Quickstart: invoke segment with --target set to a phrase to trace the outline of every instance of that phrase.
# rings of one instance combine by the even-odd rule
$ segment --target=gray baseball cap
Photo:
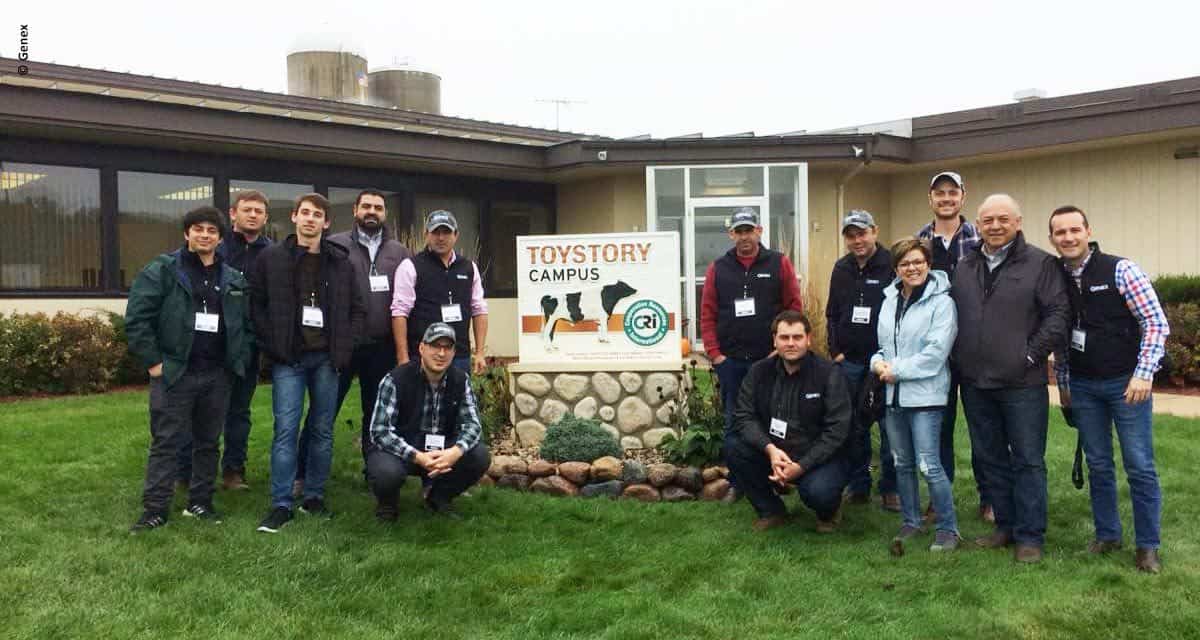
[[[868,229],[876,225],[872,215],[868,211],[862,210],[851,210],[846,216],[843,221],[842,228],[843,234],[848,227],[854,226],[863,229]]]
[[[445,227],[454,232],[458,232],[458,224],[454,214],[446,210],[437,210],[430,213],[427,219],[425,227],[426,232],[431,232],[440,227]]]
[[[942,171],[935,175],[930,182],[930,190],[932,190],[938,181],[944,178],[950,180],[961,190],[965,190],[965,183],[960,174],[950,171]]]
[[[449,339],[452,343],[456,343],[456,333],[454,329],[446,323],[440,322],[435,322],[427,327],[422,338],[422,343],[431,344],[442,338]]]
[[[736,210],[730,218],[728,224],[729,229],[736,229],[739,227],[747,226],[756,227],[760,226],[759,215],[757,211],[750,207],[743,207]]]

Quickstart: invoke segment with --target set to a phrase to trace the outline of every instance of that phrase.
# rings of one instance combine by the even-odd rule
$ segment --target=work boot
[[[1146,548],[1138,548],[1135,553],[1135,565],[1138,571],[1154,574],[1158,574],[1161,570],[1161,562],[1156,549]]]
[[[770,516],[757,518],[752,524],[752,530],[756,532],[761,532],[784,525],[787,520],[785,515],[780,514]]]
[[[975,543],[978,547],[992,549],[1006,547],[1012,545],[1012,540],[1011,535],[1006,532],[999,530],[995,530],[991,534],[981,537],[975,539]]]
[[[1102,555],[1114,551],[1120,550],[1123,546],[1121,540],[1093,540],[1088,544],[1087,549],[1088,553],[1098,555]]]
[[[818,518],[815,528],[816,532],[822,534],[829,534],[834,532],[841,520],[841,505],[839,505],[836,511],[830,516],[828,520],[823,520]]]
[[[1041,547],[1033,545],[1019,544],[1014,550],[1014,560],[1019,563],[1029,564],[1033,564],[1041,562],[1043,555],[1043,551]]]
[[[857,492],[846,492],[844,499],[844,503],[852,505],[864,505],[869,503],[869,493]]]

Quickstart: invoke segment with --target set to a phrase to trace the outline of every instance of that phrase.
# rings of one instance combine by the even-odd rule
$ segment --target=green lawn
[[[1158,460],[1165,496],[1163,575],[1146,577],[1132,570],[1132,551],[1095,559],[1083,550],[1092,533],[1086,493],[1069,485],[1073,433],[1056,420],[1050,425],[1050,520],[1046,561],[1036,567],[1015,566],[1007,553],[966,550],[943,556],[916,549],[901,559],[891,558],[884,547],[898,520],[873,506],[850,509],[840,532],[830,537],[812,533],[813,516],[803,513],[791,527],[753,535],[749,505],[659,504],[554,499],[499,490],[475,490],[459,503],[468,520],[450,523],[421,513],[412,485],[404,492],[401,522],[388,527],[375,522],[343,411],[335,445],[335,464],[327,501],[339,515],[330,522],[299,519],[275,536],[253,532],[267,505],[266,476],[270,427],[270,387],[262,387],[256,397],[251,448],[251,492],[216,497],[227,518],[222,525],[205,525],[177,516],[165,529],[132,538],[126,530],[138,515],[147,439],[145,392],[0,404],[0,638],[520,638],[940,638],[1182,638],[1200,635],[1200,481],[1197,477],[1197,422],[1163,417],[1156,422]],[[976,520],[970,479],[965,471],[956,486],[964,536],[982,535],[986,527]],[[958,468],[969,469],[964,426],[960,423]],[[1127,546],[1133,544],[1126,489],[1121,487]]]

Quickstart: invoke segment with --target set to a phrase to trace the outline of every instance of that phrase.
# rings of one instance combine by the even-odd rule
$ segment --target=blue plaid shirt
[[[917,237],[930,242],[932,251],[935,258],[933,268],[941,268],[946,265],[939,265],[938,256],[947,255],[950,268],[946,273],[952,276],[955,267],[962,258],[981,244],[981,238],[976,227],[960,215],[960,228],[947,244],[939,237],[935,237],[933,222],[928,223],[918,231]]]
[[[393,378],[390,373],[381,380],[378,390],[377,401],[373,412],[369,434],[372,442],[379,449],[397,456],[406,461],[411,461],[419,450],[396,433],[393,423],[396,412],[396,390]],[[454,445],[460,447],[464,453],[476,445],[480,439],[482,428],[468,377],[458,416],[458,438]],[[421,376],[427,386],[421,414],[420,431],[424,434],[437,434],[446,432],[450,426],[437,423],[441,413],[441,405],[446,391],[447,377],[443,376],[436,387],[429,385],[422,370]]]

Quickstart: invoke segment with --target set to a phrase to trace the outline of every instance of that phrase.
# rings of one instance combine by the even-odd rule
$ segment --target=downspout
[[[842,218],[846,213],[845,204],[845,193],[847,185],[873,161],[873,147],[877,136],[871,136],[873,137],[865,142],[865,148],[861,155],[862,159],[858,164],[850,169],[838,182],[836,188],[837,192],[835,218],[833,228],[840,232],[840,226]]]

